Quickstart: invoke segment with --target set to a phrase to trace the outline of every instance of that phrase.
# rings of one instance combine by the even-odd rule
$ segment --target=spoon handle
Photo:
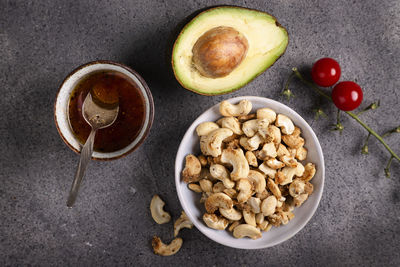
[[[91,132],[84,145],[81,151],[80,161],[79,162],[77,170],[75,176],[69,195],[67,202],[67,207],[72,207],[75,201],[78,194],[79,189],[84,176],[85,171],[91,159],[91,158],[93,151],[94,138],[96,134],[97,129],[92,128]]]

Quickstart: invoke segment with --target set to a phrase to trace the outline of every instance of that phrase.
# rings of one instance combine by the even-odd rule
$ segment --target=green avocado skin
[[[250,82],[265,71],[270,67],[283,55],[286,50],[289,41],[289,37],[287,31],[284,27],[280,25],[276,18],[269,14],[258,10],[251,9],[235,6],[220,6],[218,7],[214,7],[202,12],[195,17],[187,24],[185,26],[180,33],[174,44],[171,63],[172,63],[172,67],[175,77],[182,87],[195,93],[208,96],[225,94],[233,92],[241,88]],[[191,25],[196,22],[197,18],[207,16],[207,14],[214,11],[230,13],[228,12],[254,12],[263,14],[267,18],[273,21],[278,28],[283,32],[286,38],[280,45],[272,50],[269,58],[265,60],[263,65],[258,72],[254,73],[254,75],[247,79],[240,82],[233,86],[222,91],[218,91],[214,93],[209,91],[205,92],[200,89],[202,88],[196,88],[184,82],[180,77],[180,71],[177,66],[176,61],[175,55],[177,51],[177,45],[180,41],[180,38],[185,32],[190,31]]]

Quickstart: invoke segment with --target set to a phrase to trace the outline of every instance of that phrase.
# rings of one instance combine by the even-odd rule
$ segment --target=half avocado
[[[264,12],[239,7],[227,6],[221,6],[204,11],[191,20],[183,29],[175,42],[172,54],[172,66],[176,78],[183,87],[196,93],[206,95],[217,95],[232,92],[242,87],[267,69],[284,53],[288,43],[288,32],[277,21],[274,17]]]

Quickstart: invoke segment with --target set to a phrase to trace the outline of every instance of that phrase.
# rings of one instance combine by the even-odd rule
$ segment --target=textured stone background
[[[399,1],[310,1],[306,0],[264,1],[135,1],[131,0],[107,1],[14,1],[0,0],[0,180],[0,265],[155,265],[250,265],[399,265],[400,227],[400,163],[394,162],[392,179],[386,179],[382,172],[389,154],[375,140],[371,140],[369,157],[360,155],[362,141],[366,135],[363,129],[351,119],[344,117],[345,130],[341,136],[328,130],[335,119],[333,105],[323,104],[330,116],[327,120],[315,121],[311,110],[320,100],[311,91],[297,82],[291,87],[298,98],[286,103],[280,95],[281,88],[293,65],[307,71],[315,60],[323,56],[335,57],[342,65],[342,79],[356,80],[364,89],[365,105],[380,98],[382,108],[362,116],[373,128],[383,132],[399,124],[400,6]],[[196,230],[183,230],[184,245],[176,256],[164,258],[153,254],[150,244],[151,237],[156,234],[167,240],[171,237],[172,224],[158,226],[151,219],[148,207],[153,194],[158,193],[164,198],[172,215],[179,216],[181,208],[176,194],[173,175],[174,159],[180,140],[188,126],[202,111],[223,99],[241,95],[257,95],[283,101],[300,113],[313,127],[322,145],[327,167],[325,189],[319,209],[306,227],[289,241],[272,248],[253,251],[237,250],[214,243]],[[134,153],[118,161],[94,162],[90,165],[76,207],[68,210],[65,203],[78,159],[60,139],[53,122],[53,105],[58,87],[65,76],[78,65],[97,59],[109,59],[127,64],[142,74],[152,91],[156,109],[154,125],[145,143]],[[230,3],[270,12],[287,28],[291,38],[286,54],[270,69],[244,88],[229,95],[210,97],[196,95],[181,88],[175,80],[167,63],[173,38],[181,22],[190,14],[205,7]],[[399,136],[391,136],[388,141],[396,151],[400,151]]]

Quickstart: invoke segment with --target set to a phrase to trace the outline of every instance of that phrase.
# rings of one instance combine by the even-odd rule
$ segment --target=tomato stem
[[[389,168],[393,158],[397,159],[400,163],[400,157],[390,148],[379,134],[378,134],[373,130],[366,124],[355,114],[354,113],[349,111],[345,111],[346,115],[347,114],[355,120],[381,143],[388,151],[391,155],[391,158],[388,165]],[[310,87],[319,94],[332,102],[333,102],[331,97],[317,86],[313,83],[305,79],[298,70],[297,68],[293,68],[292,70],[294,74],[295,72],[296,77],[306,85]],[[388,168],[387,169],[386,167],[385,172],[387,175]],[[393,132],[397,132],[395,127],[395,129],[391,131]],[[387,134],[383,135],[386,136]]]
[[[364,147],[363,145],[361,153],[364,154],[369,154],[368,147],[368,142],[371,135],[371,133],[369,133],[365,140]]]
[[[384,169],[386,177],[389,178],[390,178],[391,173],[390,172],[390,168],[393,158],[393,156],[391,156],[385,169]]]

